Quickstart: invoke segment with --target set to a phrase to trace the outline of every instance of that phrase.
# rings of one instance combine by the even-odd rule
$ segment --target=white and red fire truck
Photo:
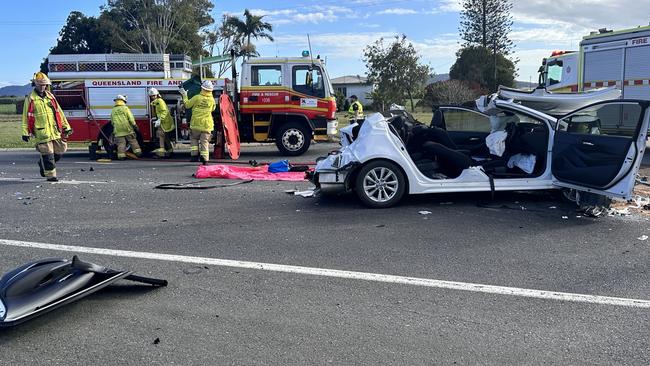
[[[622,99],[641,99],[650,100],[650,26],[645,26],[618,31],[614,31],[603,29],[584,37],[580,43],[579,51],[554,51],[550,57],[544,59],[540,68],[539,83],[549,91],[560,93],[582,92],[604,87],[616,87],[622,90]],[[623,117],[617,126],[602,126],[604,130],[631,131],[637,125],[637,121],[626,121]]]
[[[157,89],[167,104],[176,124],[176,142],[189,142],[189,126],[181,100],[179,87],[188,81],[192,74],[192,63],[188,56],[161,54],[81,54],[77,55],[52,55],[48,56],[49,76],[53,83],[53,90],[75,132],[69,140],[90,143],[91,152],[98,145],[110,143],[108,125],[114,97],[118,94],[126,95],[145,143],[152,143],[155,137],[151,120],[155,117],[149,105],[148,90],[153,87]],[[319,58],[302,57],[298,58],[252,58],[242,62],[241,87],[239,91],[235,79],[211,79],[215,86],[214,96],[218,99],[224,92],[231,96],[237,116],[240,142],[274,142],[283,155],[299,155],[307,151],[312,140],[327,140],[328,136],[336,134],[336,104],[334,95],[324,63]],[[215,119],[218,124],[215,135],[215,150],[220,148],[220,116],[217,108]],[[235,70],[234,59],[230,59],[233,70]]]

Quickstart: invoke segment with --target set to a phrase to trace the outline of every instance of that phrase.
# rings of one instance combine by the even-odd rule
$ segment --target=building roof
[[[347,76],[338,77],[331,80],[332,85],[333,84],[368,84],[367,77],[365,77],[357,75],[345,75]]]

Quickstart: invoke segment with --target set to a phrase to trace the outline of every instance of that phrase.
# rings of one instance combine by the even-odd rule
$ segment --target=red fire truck
[[[118,94],[126,95],[145,143],[154,146],[153,117],[147,94],[150,88],[156,88],[166,102],[175,121],[177,143],[189,142],[189,125],[179,91],[179,85],[187,85],[192,75],[192,63],[188,56],[180,55],[154,54],[82,54],[78,55],[52,55],[48,56],[49,76],[53,83],[53,90],[75,132],[68,141],[88,142],[92,153],[101,146],[111,146],[110,114],[114,97]],[[227,93],[233,100],[238,122],[240,142],[275,142],[280,152],[285,155],[299,155],[307,151],[312,140],[325,140],[336,133],[337,124],[335,116],[336,104],[334,95],[324,63],[318,58],[303,57],[299,58],[251,58],[242,63],[240,91],[237,85],[234,59],[230,59],[235,79],[210,79],[215,86],[214,95],[217,101],[222,93]],[[215,148],[221,148],[220,139],[222,135],[219,127],[214,134]],[[220,128],[219,107],[215,113],[215,120]],[[201,59],[201,65],[210,61]]]

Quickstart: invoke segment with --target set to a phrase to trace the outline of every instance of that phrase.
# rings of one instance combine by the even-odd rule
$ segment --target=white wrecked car
[[[420,151],[418,142],[413,145],[414,131],[420,134],[428,126],[405,126],[403,117],[386,118],[378,113],[369,116],[355,132],[354,125],[341,129],[341,149],[319,159],[310,180],[324,193],[335,191],[354,191],[365,205],[376,208],[390,207],[396,204],[407,194],[459,192],[545,190],[564,188],[611,197],[630,198],[645,149],[650,113],[650,102],[637,100],[614,100],[601,102],[584,107],[558,119],[508,100],[500,100],[494,97],[477,101],[478,110],[454,106],[442,107],[434,115],[432,125],[437,126],[450,141],[451,164],[447,154],[437,154],[438,150]],[[635,126],[635,133],[631,135],[609,129],[606,135],[600,130],[599,125]],[[440,148],[440,141],[433,140],[421,146]]]

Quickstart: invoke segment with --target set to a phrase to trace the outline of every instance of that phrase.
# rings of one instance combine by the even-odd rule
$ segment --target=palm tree
[[[273,42],[274,39],[269,32],[273,32],[273,26],[269,23],[265,22],[262,20],[264,16],[253,15],[247,8],[244,13],[244,21],[235,16],[228,16],[226,20],[226,25],[237,31],[238,38],[241,56],[254,56],[259,54],[256,51],[255,46],[251,44],[251,38],[257,39],[261,38],[265,38]],[[246,39],[245,43],[241,42]]]

